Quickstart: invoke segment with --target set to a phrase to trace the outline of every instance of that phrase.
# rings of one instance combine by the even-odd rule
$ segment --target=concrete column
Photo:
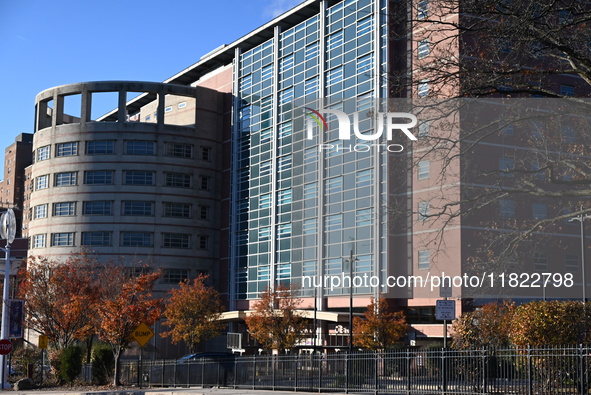
[[[47,116],[47,112],[48,108],[47,101],[41,101],[37,103],[36,110],[35,131],[43,129],[52,125],[48,121]]]
[[[124,89],[120,89],[118,93],[119,94],[118,99],[118,110],[117,121],[120,123],[126,122],[127,114],[126,104],[127,100],[127,91]]]
[[[80,122],[83,124],[91,121],[92,94],[84,87],[81,92],[81,117]]]
[[[164,117],[165,101],[166,91],[162,88],[160,88],[157,93],[158,97],[157,116],[157,123],[159,128],[163,127],[164,123]]]
[[[56,93],[54,96],[54,104],[55,106],[52,118],[52,126],[55,127],[55,126],[63,124],[64,112],[64,99],[63,95],[60,95]]]

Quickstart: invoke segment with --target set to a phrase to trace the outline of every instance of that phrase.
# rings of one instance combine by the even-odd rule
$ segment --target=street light
[[[0,334],[0,338],[3,340],[8,338],[9,322],[9,307],[8,303],[9,297],[10,259],[10,251],[11,243],[14,241],[16,232],[16,223],[14,213],[12,209],[9,209],[0,216],[0,236],[2,239],[6,239],[6,247],[0,249],[5,252],[5,267],[2,312],[2,320]],[[7,372],[6,355],[2,353],[0,360],[2,372],[1,376],[2,382],[2,389],[10,388],[10,385],[7,380],[8,378]]]
[[[349,342],[348,353],[350,354],[352,353],[353,341],[353,266],[354,262],[358,260],[353,254],[353,249],[350,250],[350,258],[344,261],[349,263],[349,277],[350,281],[349,292]]]
[[[582,297],[583,303],[586,303],[586,286],[585,263],[585,231],[584,220],[591,218],[591,215],[586,214],[585,216],[582,212],[583,208],[581,205],[580,209],[581,213],[577,216],[570,219],[569,222],[575,221],[579,221],[581,225],[580,228],[581,252],[581,263],[582,285]]]

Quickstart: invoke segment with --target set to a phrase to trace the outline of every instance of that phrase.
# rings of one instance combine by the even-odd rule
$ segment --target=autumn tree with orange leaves
[[[212,287],[206,286],[204,282],[208,276],[199,275],[192,283],[187,280],[179,283],[179,288],[170,290],[164,312],[165,320],[164,325],[173,328],[169,331],[160,334],[164,337],[171,337],[173,344],[184,340],[192,353],[196,352],[197,345],[202,342],[218,335],[224,327],[223,323],[219,321],[220,316],[224,309],[219,293]]]
[[[152,291],[156,282],[161,276],[161,272],[152,272],[136,275],[129,268],[118,266],[110,266],[102,268],[99,278],[102,285],[102,291],[96,308],[97,328],[97,333],[100,339],[110,344],[112,348],[115,361],[115,369],[113,377],[113,385],[120,386],[120,358],[122,354],[133,340],[132,333],[142,322],[150,326],[160,317],[162,310],[162,299],[152,297]]]
[[[456,349],[478,349],[488,347],[506,347],[511,344],[510,335],[512,331],[511,324],[516,307],[513,302],[506,301],[501,303],[495,302],[483,305],[473,312],[469,312],[463,313],[461,317],[453,321],[451,333],[452,337],[452,347]]]
[[[92,274],[95,267],[92,259],[81,255],[76,255],[64,263],[54,261],[41,257],[32,257],[28,259],[27,270],[20,273],[22,280],[19,290],[20,295],[26,302],[25,306],[27,327],[47,336],[48,341],[55,350],[63,350],[77,341],[86,339],[92,335],[94,330],[92,321],[93,309],[98,293],[98,285]]]
[[[408,326],[405,318],[402,312],[388,312],[388,304],[385,299],[381,298],[377,302],[374,298],[371,304],[367,306],[367,310],[364,314],[364,318],[358,317],[354,317],[353,322],[353,345],[373,351],[381,351],[390,348],[406,334]]]
[[[267,289],[261,294],[260,299],[254,303],[252,314],[245,319],[249,332],[261,345],[264,349],[276,349],[281,353],[294,347],[302,336],[307,326],[306,322],[302,315],[296,310],[301,306],[302,300],[294,296],[292,291],[286,286],[280,285],[273,289]]]

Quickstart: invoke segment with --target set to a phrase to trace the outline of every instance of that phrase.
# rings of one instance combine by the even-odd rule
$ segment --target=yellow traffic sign
[[[41,349],[47,349],[48,347],[48,337],[45,335],[39,335],[38,340],[38,347]]]
[[[132,336],[138,343],[141,347],[145,346],[148,342],[154,335],[153,331],[144,323],[142,323],[133,331]]]

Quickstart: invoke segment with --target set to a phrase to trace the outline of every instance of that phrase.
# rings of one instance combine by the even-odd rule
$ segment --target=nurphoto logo
[[[321,132],[329,132],[328,122],[325,116],[330,115],[335,116],[338,123],[338,132],[339,140],[346,142],[350,140],[353,134],[357,139],[374,143],[360,143],[347,145],[331,143],[323,144],[319,144],[319,151],[326,151],[330,150],[345,151],[367,152],[372,148],[384,148],[391,152],[403,152],[404,146],[400,144],[377,143],[384,133],[387,141],[391,140],[395,132],[402,132],[409,140],[416,141],[417,137],[410,131],[418,122],[416,116],[410,113],[402,112],[377,112],[375,116],[371,119],[376,124],[372,134],[362,130],[359,123],[369,120],[367,111],[358,111],[354,112],[349,116],[346,112],[339,110],[319,108],[320,109],[313,109],[309,107],[304,107],[306,118],[306,138],[311,141],[314,137],[315,124]],[[361,118],[359,114],[365,114],[365,119]]]

